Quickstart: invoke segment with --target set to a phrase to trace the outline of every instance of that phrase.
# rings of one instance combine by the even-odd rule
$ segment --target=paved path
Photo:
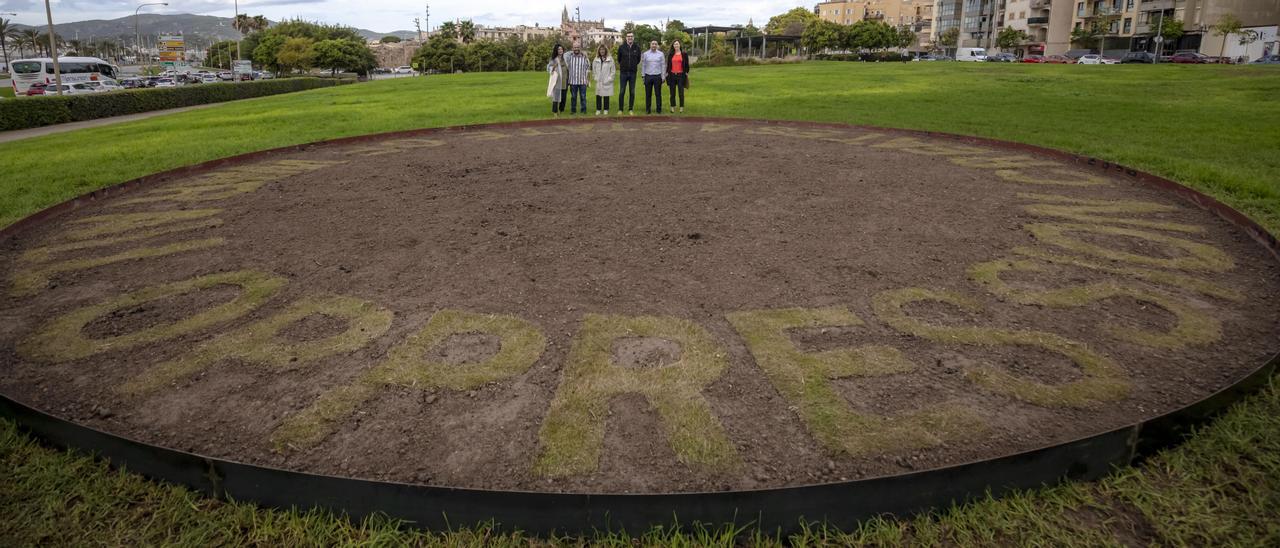
[[[0,143],[15,141],[28,138],[54,134],[77,130],[145,119],[164,115],[208,108],[222,103],[208,104],[127,115],[98,119],[80,122],[74,122],[21,130],[15,130],[0,132]]]

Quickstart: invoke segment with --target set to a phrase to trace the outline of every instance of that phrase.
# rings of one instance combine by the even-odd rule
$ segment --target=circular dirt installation
[[[431,485],[552,492],[637,493],[740,490],[856,480],[988,459],[1110,431],[1193,403],[1253,371],[1280,348],[1280,274],[1275,257],[1238,227],[1167,192],[1054,155],[886,130],[741,121],[639,121],[631,119],[422,132],[303,147],[152,182],[13,231],[0,248],[0,392],[62,418],[144,442],[214,457],[312,473]]]

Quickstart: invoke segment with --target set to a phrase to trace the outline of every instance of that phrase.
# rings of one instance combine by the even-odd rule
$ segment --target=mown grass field
[[[830,121],[923,129],[1007,139],[1088,154],[1166,176],[1212,194],[1280,234],[1280,71],[1273,67],[1187,66],[1054,66],[936,63],[892,64],[810,63],[793,65],[693,70],[688,115]],[[1226,414],[1184,445],[1098,483],[1054,487],[902,521],[878,519],[858,531],[839,532],[817,527],[791,540],[746,533],[748,541],[859,544],[1070,544],[1277,545],[1280,533],[1280,386],[1275,385]],[[424,127],[544,118],[550,116],[541,73],[494,74],[400,79],[237,102],[170,116],[0,144],[0,226],[89,190],[166,169],[255,150],[345,136]],[[111,471],[87,457],[43,448],[5,422],[0,425],[0,544],[442,544],[527,545],[532,539],[477,527],[448,532],[417,532],[382,519],[358,523],[317,512],[282,512],[205,499],[178,488],[154,484],[127,473]],[[663,531],[632,537],[602,534],[584,540],[613,544],[730,544],[731,531]]]

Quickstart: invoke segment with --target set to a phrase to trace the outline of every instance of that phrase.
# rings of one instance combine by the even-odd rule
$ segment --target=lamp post
[[[243,31],[236,29],[238,31],[242,33],[241,39],[236,40],[236,60],[240,60],[241,56],[241,43],[243,39]],[[238,0],[235,0],[234,5],[234,14],[233,25],[240,23],[238,17],[239,16],[238,9]],[[237,82],[239,81],[238,76],[235,75],[233,70],[233,76]]]
[[[45,0],[46,12],[48,24],[48,28],[50,47],[50,51],[55,77],[55,81],[57,85],[57,95],[61,96],[62,94],[60,68],[56,46],[56,38],[51,11],[50,0]]]
[[[144,3],[139,5],[135,10],[135,36],[137,51],[140,56],[142,53],[142,45],[140,35],[139,16],[139,12],[142,7],[153,5],[162,5],[167,6],[168,2],[153,2],[151,3]],[[149,55],[146,63],[149,65]]]

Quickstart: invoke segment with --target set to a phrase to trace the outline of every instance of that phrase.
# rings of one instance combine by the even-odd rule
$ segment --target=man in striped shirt
[[[591,66],[591,62],[587,55],[581,50],[581,42],[576,40],[572,43],[572,51],[564,55],[568,76],[569,92],[571,96],[571,114],[576,114],[578,110],[578,99],[581,97],[582,113],[587,113],[586,91],[588,83],[588,77]]]

